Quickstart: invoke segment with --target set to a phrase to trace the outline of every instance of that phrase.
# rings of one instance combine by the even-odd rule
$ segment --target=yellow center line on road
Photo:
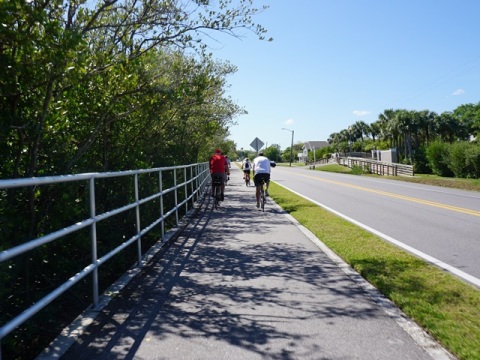
[[[480,217],[480,211],[473,210],[430,201],[403,195],[377,190],[355,185],[341,182],[337,181],[324,179],[308,175],[299,174],[299,175],[320,181],[348,187],[389,197],[417,203],[458,212]]]

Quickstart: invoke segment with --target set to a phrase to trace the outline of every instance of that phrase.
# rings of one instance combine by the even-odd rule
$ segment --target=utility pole
[[[291,130],[286,128],[282,128],[282,130],[286,130],[291,132],[292,134],[291,141],[290,158],[290,167],[291,167],[293,160],[293,144],[294,134],[294,130]]]

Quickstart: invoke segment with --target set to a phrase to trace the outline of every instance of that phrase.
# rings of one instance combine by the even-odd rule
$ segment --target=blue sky
[[[339,131],[360,120],[372,124],[385,109],[431,110],[440,113],[453,110],[461,104],[480,102],[480,0],[256,0],[257,7],[265,3],[271,7],[255,19],[268,30],[267,36],[274,37],[274,42],[259,41],[253,33],[243,30],[241,40],[229,37],[216,37],[221,42],[212,50],[215,58],[228,61],[238,67],[238,71],[227,79],[230,85],[227,94],[249,113],[236,118],[238,124],[230,129],[232,140],[241,148],[252,150],[250,144],[256,136],[268,145],[279,144],[283,150],[290,145],[292,133],[281,129],[286,128],[294,131],[294,141],[327,140],[330,134]]]

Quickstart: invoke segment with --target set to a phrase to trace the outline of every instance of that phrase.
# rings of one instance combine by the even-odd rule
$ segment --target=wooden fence
[[[338,164],[346,166],[350,168],[357,166],[361,167],[365,171],[375,174],[385,176],[414,176],[413,166],[395,163],[389,163],[368,159],[348,157],[339,157],[338,160]]]

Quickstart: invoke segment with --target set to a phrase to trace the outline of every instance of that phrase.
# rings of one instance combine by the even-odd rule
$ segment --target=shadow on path
[[[242,186],[240,172],[232,171],[232,177],[225,194],[221,209],[213,210],[212,198],[206,197],[200,210],[190,219],[190,223],[169,242],[98,316],[95,321],[66,353],[63,359],[425,359],[429,358],[421,348],[405,346],[413,340],[401,330],[376,304],[295,226],[283,215],[283,211],[270,200],[265,214],[254,207],[254,188]]]

